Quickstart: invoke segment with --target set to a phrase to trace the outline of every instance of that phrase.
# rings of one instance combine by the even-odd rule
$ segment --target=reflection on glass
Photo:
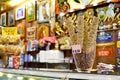
[[[0,77],[4,76],[3,75],[2,71],[1,73],[0,71]]]
[[[19,77],[21,76],[17,77],[18,80],[23,80],[23,77]]]
[[[11,74],[7,74],[8,79],[9,78],[12,78],[14,76]]]
[[[32,78],[31,78],[28,80],[36,80]]]
[[[12,74],[4,73],[0,72],[0,80],[62,80],[59,78],[55,78],[47,77],[33,76],[28,75],[16,74]],[[1,77],[1,75],[2,75],[2,76]]]

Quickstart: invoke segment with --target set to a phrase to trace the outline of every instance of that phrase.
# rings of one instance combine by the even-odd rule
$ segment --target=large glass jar
[[[78,72],[89,72],[87,73],[91,72],[94,62],[95,58],[96,50],[96,45],[94,45],[96,44],[92,45],[88,48],[86,49],[82,49],[81,53],[74,53],[76,54],[73,53],[74,60],[75,62],[76,68]]]

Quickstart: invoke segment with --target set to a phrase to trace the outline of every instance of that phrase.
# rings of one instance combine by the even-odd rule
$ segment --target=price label
[[[17,27],[3,27],[2,30],[2,36],[12,36],[10,35],[16,36],[17,34]]]
[[[72,47],[72,53],[75,54],[81,53],[81,47],[78,43],[78,45],[74,45],[70,46]]]

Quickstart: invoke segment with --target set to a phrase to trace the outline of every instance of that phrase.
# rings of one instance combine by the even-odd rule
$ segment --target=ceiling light
[[[14,6],[26,0],[11,0],[9,3],[10,6]]]

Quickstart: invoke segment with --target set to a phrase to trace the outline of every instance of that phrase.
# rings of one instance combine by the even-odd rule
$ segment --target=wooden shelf
[[[40,63],[42,62],[25,62],[24,65],[24,67],[31,68],[40,68],[53,69],[73,69],[71,70],[75,69],[75,64],[73,63],[45,63],[47,62],[43,63],[44,62]]]
[[[102,43],[97,43],[96,46],[106,46],[115,45],[115,42],[100,42]]]
[[[104,2],[101,2],[96,5],[90,4],[92,5],[86,5],[84,9],[79,8],[81,9],[76,9],[72,11],[69,10],[69,11],[64,14],[67,14],[73,12],[80,11],[78,10],[83,10],[89,8],[94,8],[95,6],[95,8],[100,6],[107,5],[110,3],[120,3],[120,1],[115,2],[109,1],[111,2],[107,2],[103,1]]]
[[[115,31],[120,30],[120,28],[116,28],[118,29],[110,29],[102,30],[98,30],[98,32],[104,32],[111,31]]]

